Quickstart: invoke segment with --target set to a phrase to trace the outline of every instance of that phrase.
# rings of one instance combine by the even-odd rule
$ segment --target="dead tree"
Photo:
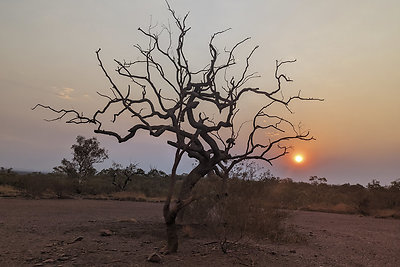
[[[296,100],[315,100],[317,99],[302,97],[300,93],[284,98],[283,83],[293,81],[279,70],[285,65],[296,61],[276,62],[275,77],[278,84],[271,90],[246,86],[249,80],[258,77],[257,73],[250,72],[250,60],[258,47],[254,47],[244,58],[244,63],[238,72],[235,53],[250,38],[245,38],[231,47],[220,52],[214,44],[215,39],[228,30],[220,31],[212,35],[208,43],[210,59],[208,65],[201,69],[193,70],[190,66],[184,47],[186,35],[191,28],[186,25],[188,14],[180,19],[167,3],[168,9],[174,21],[174,28],[177,32],[176,41],[171,26],[150,27],[146,30],[138,29],[148,40],[147,46],[134,45],[141,58],[133,61],[114,60],[116,67],[116,77],[125,78],[130,83],[124,88],[120,87],[114,78],[104,66],[100,56],[100,48],[96,52],[97,60],[102,71],[110,84],[110,95],[97,93],[106,99],[106,104],[89,117],[75,110],[59,109],[39,104],[35,108],[39,107],[47,109],[58,114],[56,118],[48,121],[66,119],[67,123],[96,125],[95,133],[112,136],[122,143],[134,138],[138,131],[145,131],[155,138],[165,136],[169,145],[176,149],[170,177],[169,193],[164,205],[163,213],[167,229],[167,243],[166,252],[176,252],[178,248],[178,239],[176,225],[177,214],[193,201],[192,190],[201,178],[212,170],[223,177],[237,164],[245,160],[253,159],[262,160],[269,163],[287,154],[289,149],[288,140],[313,140],[308,131],[303,131],[283,116],[270,113],[272,106],[282,106],[290,113],[290,103]],[[245,124],[237,119],[240,112],[239,106],[244,96],[251,94],[263,99],[263,104],[255,114],[247,118],[250,122]],[[184,154],[196,160],[197,164],[185,178],[176,200],[172,201],[177,169]],[[122,133],[105,124],[103,116],[111,111],[113,123],[127,114],[132,121],[132,126],[127,132]],[[267,132],[275,132],[268,139],[259,137]],[[236,76],[230,72],[233,67],[236,71]]]
[[[133,177],[138,174],[138,171],[137,164],[131,162],[128,166],[124,167],[120,164],[114,162],[111,168],[105,169],[100,172],[100,174],[103,174],[109,176],[113,178],[112,183],[119,191],[125,191],[128,185],[132,180]]]

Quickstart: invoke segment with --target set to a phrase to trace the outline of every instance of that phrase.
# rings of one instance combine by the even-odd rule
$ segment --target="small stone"
[[[55,261],[55,260],[50,258],[48,259],[47,259],[42,262],[43,264],[54,263]]]
[[[103,236],[111,236],[113,234],[111,230],[106,229],[102,229],[101,231],[100,229],[100,235]]]
[[[292,253],[296,253],[296,250],[293,249],[288,252]]]
[[[60,261],[65,261],[69,260],[70,256],[69,258],[69,255],[65,254],[61,254],[57,260]]]
[[[161,258],[162,259],[160,255],[157,253],[155,252],[151,254],[147,259],[147,261],[157,263],[161,262]]]
[[[83,240],[83,236],[80,236],[76,238],[71,242],[68,244],[74,244],[72,243],[78,242]]]
[[[137,220],[134,218],[131,218],[127,219],[121,219],[117,221],[119,222],[126,222],[137,223]]]
[[[59,258],[58,257],[58,261],[65,261],[69,260],[69,257],[68,256],[64,256]]]
[[[275,255],[278,254],[274,251],[271,251],[270,253],[271,255]]]

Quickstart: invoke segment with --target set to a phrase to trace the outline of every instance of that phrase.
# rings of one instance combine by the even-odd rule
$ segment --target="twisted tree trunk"
[[[166,219],[165,217],[166,228],[167,232],[167,242],[166,253],[173,253],[177,252],[178,248],[178,238],[176,222],[176,216],[170,216]]]
[[[207,165],[200,164],[192,170],[184,180],[179,194],[178,199],[175,204],[171,208],[171,200],[173,191],[171,189],[164,205],[164,210],[163,214],[167,230],[167,245],[164,252],[167,253],[173,253],[177,252],[178,248],[178,237],[176,221],[177,217],[181,220],[183,219],[183,214],[184,208],[188,205],[194,200],[191,194],[194,187],[199,180],[211,170]],[[175,177],[171,177],[171,183],[175,184]]]

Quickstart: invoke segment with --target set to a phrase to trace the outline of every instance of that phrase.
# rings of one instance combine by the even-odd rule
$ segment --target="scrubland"
[[[316,179],[311,183],[295,182],[290,179],[280,179],[272,177],[260,178],[256,181],[251,179],[233,178],[228,179],[223,193],[221,189],[222,183],[220,179],[211,175],[199,182],[195,189],[195,194],[198,200],[193,205],[198,211],[200,207],[214,207],[220,198],[230,202],[246,203],[246,205],[266,209],[275,208],[289,210],[302,210],[364,215],[371,216],[400,218],[400,180],[395,181],[389,186],[381,186],[378,181],[374,180],[366,186],[345,184],[339,185],[332,185],[320,182]],[[113,184],[113,178],[106,175],[98,175],[90,177],[82,184],[78,184],[76,180],[60,174],[45,174],[39,173],[19,174],[12,172],[1,172],[0,177],[0,197],[21,197],[34,199],[45,198],[77,198],[145,201],[163,201],[167,195],[169,182],[167,176],[134,175],[124,191]],[[178,192],[182,175],[178,180],[176,191]]]
[[[225,266],[239,265],[243,266],[375,266],[379,265],[396,266],[400,261],[398,248],[400,224],[400,200],[400,184],[397,180],[389,186],[381,186],[375,179],[366,187],[359,185],[330,185],[315,177],[308,183],[262,176],[254,180],[241,176],[229,178],[225,183],[213,174],[201,179],[194,189],[196,200],[184,210],[179,219],[180,248],[178,254],[160,256],[161,263],[170,266],[180,266],[185,265],[202,266],[212,265]],[[44,174],[40,173],[18,174],[11,171],[3,171],[0,175],[0,210],[3,215],[0,220],[0,232],[2,236],[0,263],[8,265],[31,265],[118,266],[151,266],[146,259],[152,252],[160,252],[165,244],[165,230],[162,217],[162,201],[166,198],[168,187],[168,177],[157,173],[134,175],[123,190],[115,184],[116,179],[105,174],[88,177],[84,183],[79,184],[75,179],[59,174]],[[183,177],[179,177],[176,189],[177,193]]]

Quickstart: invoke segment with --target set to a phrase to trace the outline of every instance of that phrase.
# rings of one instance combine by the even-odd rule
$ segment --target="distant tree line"
[[[282,209],[296,209],[357,214],[400,218],[400,179],[394,180],[390,185],[382,186],[378,180],[374,179],[366,186],[349,184],[335,185],[329,185],[324,177],[311,176],[308,182],[295,182],[289,178],[282,179],[273,175],[268,171],[259,171],[253,176],[249,175],[255,170],[244,166],[227,179],[228,196],[230,190],[234,190],[238,196],[245,192],[258,195],[269,205]],[[7,193],[1,191],[4,186],[12,188],[19,192],[12,196],[19,196],[31,198],[69,198],[78,195],[91,198],[137,200],[143,201],[156,199],[161,202],[168,193],[169,183],[165,173],[153,167],[148,173],[137,167],[137,164],[131,164],[125,167],[115,162],[110,168],[105,169],[86,179],[84,183],[79,184],[77,179],[64,173],[55,172],[46,174],[40,173],[19,174],[15,172],[10,168],[0,167],[0,197],[6,197]],[[205,197],[193,203],[193,209],[205,201],[214,201],[218,199],[223,199],[219,191],[221,179],[213,179],[215,174],[210,173],[205,180],[194,188],[195,192],[208,192]],[[185,174],[179,176],[174,193],[178,192]],[[208,209],[212,209],[213,205],[203,205]]]

